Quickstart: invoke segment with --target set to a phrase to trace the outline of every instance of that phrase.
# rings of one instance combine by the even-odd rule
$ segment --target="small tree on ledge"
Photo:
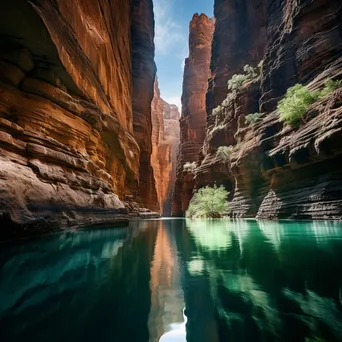
[[[227,200],[229,193],[222,185],[218,188],[215,184],[214,187],[207,186],[198,190],[194,195],[190,202],[189,207],[186,213],[186,218],[221,218],[227,212],[228,208],[228,200]]]

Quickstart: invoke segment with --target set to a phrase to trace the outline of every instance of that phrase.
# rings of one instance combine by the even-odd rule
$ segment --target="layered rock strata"
[[[183,166],[187,163],[197,163],[199,159],[199,154],[205,138],[206,126],[206,94],[208,87],[209,70],[211,51],[212,36],[214,29],[214,21],[203,14],[199,15],[195,14],[190,22],[189,33],[189,56],[185,61],[183,84],[182,103],[182,115],[180,121],[181,132],[180,145],[177,161],[177,174],[174,194],[173,196],[172,213],[175,217],[183,215],[191,198],[194,186],[193,175],[191,172],[184,172]]]
[[[133,129],[132,100],[132,89],[139,91],[139,76],[136,72],[132,73],[131,49],[153,57],[153,45],[137,46],[136,38],[131,41],[131,20],[134,38],[145,32],[153,37],[153,17],[145,18],[151,23],[150,27],[136,15],[136,8],[128,1],[31,1],[20,0],[12,2],[3,2],[0,6],[0,32],[1,36],[0,69],[0,211],[1,239],[52,231],[67,227],[126,220],[127,211],[121,199],[139,183],[139,158],[145,147],[141,150],[134,136],[139,137]],[[150,78],[142,81],[141,87],[153,87],[153,64]],[[133,57],[135,70],[142,56],[135,53]],[[150,1],[141,1],[140,5],[150,6]]]
[[[152,147],[151,164],[153,168],[159,207],[159,212],[164,216],[171,216],[171,206],[172,196],[176,175],[176,168],[177,154],[180,136],[179,121],[179,112],[177,106],[168,104],[160,96],[160,91],[158,86],[158,82],[156,79],[154,90],[154,97],[152,103]]]
[[[132,0],[132,26],[131,30],[132,38],[133,95],[133,128],[135,138],[140,148],[139,185],[135,188],[134,195],[139,204],[155,211],[159,211],[158,199],[153,171],[151,164],[152,144],[151,139],[152,133],[151,104],[154,94],[154,83],[156,72],[156,66],[154,60],[154,22],[153,5],[152,0]]]
[[[196,172],[196,183],[198,187],[208,184],[224,184],[231,192],[231,215],[238,217],[313,219],[342,219],[341,173],[339,169],[342,148],[340,137],[341,133],[342,97],[341,88],[337,89],[310,107],[306,113],[302,125],[292,128],[280,121],[276,105],[289,88],[297,83],[307,85],[310,91],[322,89],[325,79],[342,79],[342,20],[342,5],[340,1],[332,0],[321,2],[303,1],[299,4],[289,0],[281,2],[267,1],[225,1],[215,1],[216,26],[214,35],[211,68],[212,76],[207,97],[208,129],[203,149],[205,158]],[[235,98],[226,103],[212,116],[212,109],[221,104],[228,91],[226,83],[233,75],[243,73],[243,66],[247,64],[255,66],[263,60],[261,75],[243,85]],[[245,115],[261,112],[261,119],[251,124],[245,123]],[[217,156],[219,146],[227,146],[228,155],[224,161]]]

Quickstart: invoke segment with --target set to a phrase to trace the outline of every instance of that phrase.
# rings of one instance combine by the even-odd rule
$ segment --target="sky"
[[[158,70],[157,72],[161,97],[170,104],[175,104],[181,110],[181,99],[183,75],[184,61],[188,54],[189,23],[192,18],[194,13],[204,13],[210,17],[213,17],[213,0],[154,0],[155,26],[155,58]]]

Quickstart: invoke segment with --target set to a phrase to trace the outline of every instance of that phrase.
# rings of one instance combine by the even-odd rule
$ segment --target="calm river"
[[[330,222],[275,222],[247,220],[199,220],[165,219],[136,222],[127,228],[85,230],[54,235],[11,246],[0,245],[0,341],[83,342],[87,341],[146,342],[186,341],[190,342],[265,341],[342,341],[342,224]]]

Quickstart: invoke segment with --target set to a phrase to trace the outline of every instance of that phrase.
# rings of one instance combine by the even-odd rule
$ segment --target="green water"
[[[342,224],[329,222],[268,222],[220,220],[214,221],[191,221],[174,219],[134,222],[129,228],[88,230],[51,236],[11,246],[0,245],[0,341],[115,341],[119,342],[184,341],[205,342],[228,341],[342,341]]]

